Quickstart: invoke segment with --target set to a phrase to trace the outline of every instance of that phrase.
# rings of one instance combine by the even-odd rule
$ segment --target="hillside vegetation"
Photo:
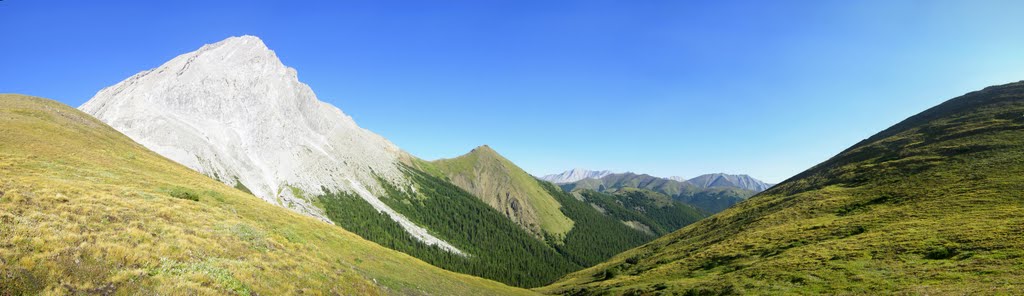
[[[560,209],[561,205],[535,181],[533,177],[485,144],[464,155],[455,158],[438,160],[422,166],[433,165],[440,173],[454,184],[473,194],[500,212],[538,237],[549,235],[555,237],[562,237],[573,228],[573,221],[564,215]]]
[[[574,273],[539,291],[550,293],[587,294],[615,294],[674,293],[692,295],[759,294],[1024,294],[1024,186],[1024,82],[988,88],[958,97],[912,117],[853,146],[829,160],[715,216],[703,220],[588,269]]]
[[[654,236],[660,236],[668,233],[695,222],[705,217],[704,213],[691,206],[676,201],[664,194],[647,190],[632,188],[624,188],[612,194],[588,190],[577,191],[579,195],[587,202],[607,215],[614,217],[644,232]]]
[[[439,269],[414,258],[367,241],[340,228],[272,205],[251,195],[225,185],[153,153],[85,113],[53,101],[18,95],[0,95],[0,290],[0,294],[113,294],[126,295],[166,293],[264,295],[303,294],[334,294],[347,295],[406,294],[480,295],[532,293],[490,281]]]
[[[554,248],[537,239],[525,230],[471,194],[448,182],[410,167],[405,167],[407,177],[415,186],[404,191],[383,181],[388,194],[382,195],[381,200],[416,223],[430,229],[433,234],[448,241],[470,255],[464,257],[425,244],[413,238],[394,221],[375,210],[362,199],[346,193],[335,193],[317,198],[324,204],[329,217],[339,225],[371,240],[393,249],[401,251],[448,270],[480,276],[516,286],[533,287],[548,284],[567,273],[584,267],[565,258]]]
[[[312,198],[335,223],[367,239],[449,270],[483,277],[520,287],[534,287],[546,285],[569,273],[601,262],[620,252],[652,240],[660,235],[702,218],[703,214],[693,208],[671,200],[666,196],[647,191],[637,196],[604,194],[589,201],[569,194],[550,183],[534,178],[487,146],[480,146],[465,156],[434,162],[415,161],[403,169],[410,184],[404,188],[382,181],[386,192],[380,195],[383,202],[415,223],[430,230],[431,234],[451,243],[469,256],[460,256],[423,243],[410,236],[395,222],[375,210],[366,202],[350,193],[334,192]],[[537,224],[521,224],[524,211],[509,213],[513,211],[540,207],[556,211],[559,215],[546,215],[565,220],[569,228],[551,232]],[[469,190],[482,189],[477,192],[500,192],[493,201],[501,201],[499,207],[485,203],[486,198],[478,196]],[[453,182],[453,177],[466,182]],[[536,206],[528,206],[531,199]]]

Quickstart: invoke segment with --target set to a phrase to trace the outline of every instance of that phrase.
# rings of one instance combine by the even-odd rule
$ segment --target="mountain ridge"
[[[627,188],[636,188],[649,190],[667,195],[680,202],[697,207],[703,211],[711,214],[719,212],[761,191],[756,189],[771,187],[770,185],[745,175],[731,175],[720,173],[703,175],[687,180],[680,181],[672,178],[662,178],[649,175],[628,172],[608,174],[598,179],[591,178],[580,180],[576,182],[559,184],[561,188],[566,191],[585,190],[592,190],[611,193]]]
[[[645,175],[657,178],[689,183],[701,188],[722,187],[733,187],[760,192],[765,190],[773,185],[754,178],[748,175],[744,174],[709,173],[688,179],[680,176],[658,177],[645,174],[638,174],[639,175]],[[598,171],[579,168],[575,168],[558,174],[548,174],[539,178],[556,184],[562,184],[575,183],[587,179],[601,179],[610,175],[636,174],[632,172],[616,173],[606,170]]]

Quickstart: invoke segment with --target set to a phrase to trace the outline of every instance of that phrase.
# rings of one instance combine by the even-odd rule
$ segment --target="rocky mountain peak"
[[[297,79],[296,71],[282,64],[275,54],[256,36],[241,36],[206,45],[195,51],[180,55],[158,67],[135,75],[113,86],[104,89],[79,108],[93,115],[144,146],[168,158],[227,184],[248,189],[254,195],[271,203],[330,222],[312,200],[326,190],[350,192],[364,199],[378,211],[387,214],[411,235],[429,245],[435,245],[456,254],[465,255],[460,250],[431,234],[382,202],[377,196],[385,192],[382,181],[404,189],[409,184],[399,164],[410,157],[386,139],[356,125],[354,121],[333,105],[320,101],[309,87]]]
[[[404,153],[387,140],[360,127],[339,109],[318,99],[309,87],[298,80],[295,70],[284,65],[257,36],[239,36],[226,39],[178,56],[156,68],[142,72],[99,92],[79,108],[97,117],[148,148],[180,163],[231,185],[241,183],[259,197],[304,213],[317,215],[318,210],[300,197],[293,196],[292,191],[314,195],[322,193],[322,188],[350,191],[365,188],[371,192],[381,192],[375,174],[395,184],[404,184],[404,176],[396,166]]]

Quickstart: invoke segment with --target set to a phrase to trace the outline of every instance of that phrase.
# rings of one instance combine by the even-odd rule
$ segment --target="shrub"
[[[954,249],[943,246],[931,246],[925,253],[925,258],[928,259],[938,260],[939,259],[948,259],[956,255],[956,251]]]
[[[199,194],[189,189],[180,187],[176,187],[169,190],[168,193],[171,196],[176,198],[194,201],[199,201]]]

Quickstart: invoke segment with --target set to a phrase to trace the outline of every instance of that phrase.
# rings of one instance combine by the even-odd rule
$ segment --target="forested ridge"
[[[608,206],[616,214],[602,214],[586,202],[579,200],[548,182],[535,180],[562,205],[561,211],[575,222],[575,226],[563,237],[546,236],[544,240],[538,240],[499,212],[464,190],[443,179],[406,166],[404,171],[415,188],[401,188],[383,181],[386,193],[381,200],[414,222],[430,230],[431,234],[448,242],[469,255],[461,256],[421,242],[412,237],[397,223],[354,194],[343,192],[330,192],[318,197],[328,217],[338,225],[367,239],[414,256],[442,268],[492,279],[520,287],[533,287],[547,284],[570,272],[601,262],[620,252],[652,240],[655,236],[629,227],[622,222],[624,218],[651,225],[663,233],[681,223],[687,224],[693,222],[686,216],[679,221],[663,222],[675,214],[676,208],[651,207],[652,219],[606,199],[621,198],[613,194],[593,198],[596,202],[604,204],[613,203],[619,207]],[[621,197],[628,206],[639,205],[644,197]]]

